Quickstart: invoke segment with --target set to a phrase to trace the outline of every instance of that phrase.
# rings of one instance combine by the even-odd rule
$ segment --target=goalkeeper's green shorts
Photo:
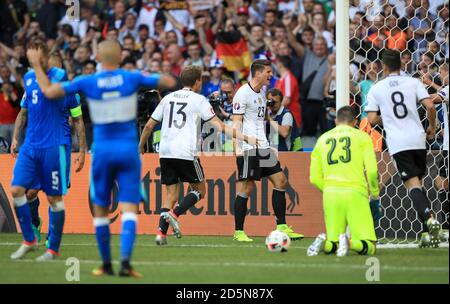
[[[324,213],[327,237],[327,240],[338,243],[339,235],[345,233],[347,226],[350,228],[351,239],[360,240],[376,241],[376,237],[375,233],[374,224],[367,195],[351,189],[333,188],[324,189],[323,196]]]

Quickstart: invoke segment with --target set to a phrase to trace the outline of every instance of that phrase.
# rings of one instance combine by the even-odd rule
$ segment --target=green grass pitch
[[[142,279],[111,277],[91,277],[91,270],[100,265],[99,257],[94,235],[64,234],[60,259],[51,262],[38,263],[33,260],[43,252],[43,247],[37,252],[30,253],[23,261],[11,261],[8,256],[19,247],[21,236],[17,234],[0,234],[0,283],[164,283],[168,284],[207,283],[332,283],[449,283],[449,257],[448,248],[432,249],[379,249],[376,256],[379,260],[380,270],[380,282],[367,282],[366,277],[369,267],[365,265],[368,257],[352,254],[343,258],[323,255],[315,257],[306,257],[306,249],[313,239],[306,239],[294,242],[287,253],[271,253],[266,250],[263,238],[256,238],[253,244],[242,244],[234,242],[231,237],[214,237],[186,236],[179,240],[169,236],[169,246],[157,247],[154,243],[154,236],[146,235],[138,236],[133,257],[133,266],[144,275]],[[70,282],[66,281],[66,273],[69,267],[65,263],[68,257],[76,257],[80,262],[80,282]],[[119,236],[114,235],[112,239],[113,257],[117,259],[119,255]],[[114,262],[115,271],[118,272],[118,263]]]

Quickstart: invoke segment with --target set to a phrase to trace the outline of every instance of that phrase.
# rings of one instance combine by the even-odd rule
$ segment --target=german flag
[[[252,62],[251,55],[247,47],[247,43],[242,36],[239,31],[232,31],[230,32],[219,32],[217,35],[217,40],[216,49],[217,57],[224,62],[225,68],[230,71],[241,71],[250,68]]]

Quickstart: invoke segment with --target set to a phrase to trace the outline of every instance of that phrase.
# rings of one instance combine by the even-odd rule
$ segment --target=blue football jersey
[[[137,141],[138,137],[136,125],[137,109],[137,91],[141,87],[155,88],[158,84],[160,78],[159,74],[144,75],[143,73],[135,71],[132,72],[120,69],[112,71],[104,71],[91,75],[85,75],[77,77],[72,81],[62,83],[62,87],[66,94],[82,93],[85,95],[88,102],[91,119],[94,125],[94,141],[96,143],[114,140],[126,140]]]
[[[61,145],[62,144],[71,145],[71,131],[68,119],[70,114],[70,110],[76,109],[80,106],[78,97],[74,95],[68,95],[67,97],[55,100],[51,100],[46,98],[40,89],[35,75],[34,70],[30,70],[24,75],[25,91],[20,107],[26,108],[28,112],[27,127],[27,131],[24,145],[28,145],[34,148],[47,148]],[[57,82],[67,80],[67,76],[64,70],[53,67],[46,73],[52,82]]]

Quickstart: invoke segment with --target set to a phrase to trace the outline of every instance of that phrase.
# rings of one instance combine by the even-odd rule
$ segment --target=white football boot
[[[38,250],[38,243],[36,242],[30,244],[26,244],[25,242],[23,243],[22,243],[18,250],[11,254],[10,257],[13,260],[21,259],[22,258],[29,252]]]
[[[427,224],[429,230],[430,240],[430,244],[432,248],[436,248],[439,247],[440,240],[441,226],[441,225],[433,216],[428,219]]]
[[[318,235],[314,241],[308,248],[307,252],[307,256],[317,256],[324,248],[326,240],[326,234],[324,233],[322,233]]]
[[[338,256],[336,257],[343,257],[347,255],[349,250],[349,242],[346,234],[341,234],[339,237],[339,244],[336,255]]]
[[[176,216],[170,210],[169,212],[165,212],[161,213],[161,217],[162,215],[166,221],[172,226],[174,235],[178,238],[178,239],[182,237],[182,235],[179,222]]]

